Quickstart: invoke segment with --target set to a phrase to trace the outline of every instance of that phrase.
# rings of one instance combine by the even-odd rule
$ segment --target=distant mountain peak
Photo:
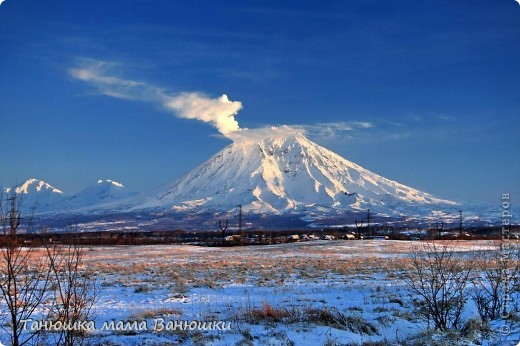
[[[33,192],[37,192],[50,191],[56,193],[63,194],[63,192],[42,180],[37,179],[33,178],[30,178],[22,184],[17,186],[14,191],[18,194],[27,194]]]
[[[116,181],[109,179],[99,179],[96,184],[86,188],[70,197],[66,202],[66,205],[70,208],[80,208],[96,206],[101,203],[105,203],[129,197],[135,195],[136,193],[127,190],[124,185]]]
[[[97,184],[102,184],[111,185],[115,186],[119,188],[124,188],[124,185],[116,181],[114,181],[110,179],[104,179],[106,180],[101,179],[99,180],[98,180]]]
[[[32,178],[25,181],[25,182],[14,187],[14,193],[18,196],[21,203],[21,208],[25,210],[30,210],[34,209],[37,212],[50,208],[58,204],[64,197],[63,192],[42,180]],[[11,195],[13,192],[13,188],[3,188],[2,191],[4,194]]]

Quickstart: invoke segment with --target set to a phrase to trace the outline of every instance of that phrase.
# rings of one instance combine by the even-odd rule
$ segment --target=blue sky
[[[225,93],[230,101],[219,106],[233,114],[241,129],[283,124],[304,128],[312,140],[376,173],[440,197],[462,201],[499,203],[502,192],[520,196],[520,7],[514,0],[408,1],[164,1],[41,1],[7,0],[0,5],[0,96],[1,156],[0,185],[11,186],[32,177],[42,179],[70,194],[106,178],[120,181],[130,189],[141,192],[175,180],[230,143],[212,123],[192,119],[194,110],[184,107],[184,97],[199,98],[210,105]]]

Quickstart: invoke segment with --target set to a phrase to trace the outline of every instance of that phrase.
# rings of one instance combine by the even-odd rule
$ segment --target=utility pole
[[[371,237],[372,235],[373,237],[373,234],[370,227],[370,209],[367,209],[367,230]]]
[[[21,219],[19,210],[17,210],[16,201],[16,195],[14,195],[9,198],[8,199],[10,203],[9,204],[9,217],[8,215],[10,229],[9,230],[9,235],[11,236],[15,236],[18,228],[21,222]],[[5,228],[4,230],[4,234],[6,232]]]
[[[219,229],[221,230],[222,234],[222,238],[224,238],[226,230],[227,230],[228,226],[228,221],[226,218],[225,223],[221,223],[223,222],[220,220],[218,222]]]
[[[355,220],[355,224],[357,229],[357,238],[358,240],[361,239],[361,230],[363,226],[363,219],[362,219],[359,224],[356,218]]]
[[[462,236],[463,231],[462,220],[462,210],[457,211],[459,212],[459,240]]]
[[[440,241],[442,233],[442,232],[444,225],[445,224],[441,221],[440,225],[437,221],[435,224],[435,229],[437,232],[437,236]]]
[[[238,225],[240,237],[241,238],[241,242],[243,242],[243,238],[242,223],[242,204],[238,205],[239,211],[239,225]]]

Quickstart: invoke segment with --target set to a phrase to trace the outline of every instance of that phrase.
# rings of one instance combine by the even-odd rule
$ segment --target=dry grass
[[[146,290],[149,283],[171,288],[172,292],[185,293],[192,287],[202,287],[217,288],[230,284],[252,284],[256,286],[281,286],[291,281],[300,280],[315,282],[328,278],[338,280],[350,278],[369,279],[376,273],[382,273],[381,280],[398,280],[410,266],[412,261],[404,255],[410,252],[411,242],[373,241],[339,241],[331,243],[300,243],[270,246],[221,248],[209,248],[173,245],[98,247],[94,247],[89,251],[85,252],[87,265],[101,277],[127,287],[136,287],[140,290]],[[485,247],[490,247],[490,243],[468,242],[457,242],[456,247],[462,251],[471,251]]]
[[[374,335],[378,333],[377,327],[372,323],[364,319],[361,315],[356,313],[350,314],[345,314],[333,307],[322,307],[320,308],[291,305],[282,307],[274,307],[268,303],[264,302],[261,307],[241,309],[235,318],[238,322],[246,322],[252,324],[260,324],[267,325],[275,323],[285,323],[287,324],[305,322],[311,324],[320,325],[367,335]]]
[[[265,246],[222,248],[209,248],[180,245],[90,247],[85,253],[85,265],[102,280],[101,286],[113,285],[134,288],[135,293],[148,292],[159,287],[166,287],[174,294],[186,293],[193,287],[219,288],[231,284],[250,284],[256,286],[282,286],[294,281],[319,282],[327,281],[346,282],[353,278],[361,280],[373,280],[374,274],[380,274],[378,283],[400,279],[405,271],[411,267],[411,259],[406,256],[410,251],[411,242],[381,241],[337,241],[333,242],[312,242]],[[459,251],[473,251],[494,246],[488,242],[466,242],[458,241],[455,245]],[[36,248],[31,251],[31,256],[40,257],[44,255],[45,249]]]
[[[257,324],[265,321],[270,322],[280,322],[289,319],[294,320],[298,318],[286,308],[274,308],[268,303],[264,302],[261,308],[255,308],[247,311],[246,319],[248,322]]]
[[[179,309],[175,308],[166,308],[162,308],[154,309],[147,309],[139,311],[133,314],[130,318],[130,320],[144,320],[158,318],[172,317],[179,318],[183,316],[183,311]]]

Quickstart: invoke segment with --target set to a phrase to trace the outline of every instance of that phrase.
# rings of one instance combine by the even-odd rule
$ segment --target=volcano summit
[[[146,195],[142,195],[139,203],[128,207],[132,209],[165,208],[174,211],[206,210],[227,211],[241,204],[245,212],[265,214],[303,213],[308,210],[316,208],[335,210],[363,210],[368,208],[383,215],[391,216],[429,213],[439,207],[456,206],[456,202],[441,199],[380,176],[360,166],[309,140],[304,134],[289,127],[283,126],[269,129],[249,130],[237,130],[232,136],[233,142],[210,159],[175,182]]]

